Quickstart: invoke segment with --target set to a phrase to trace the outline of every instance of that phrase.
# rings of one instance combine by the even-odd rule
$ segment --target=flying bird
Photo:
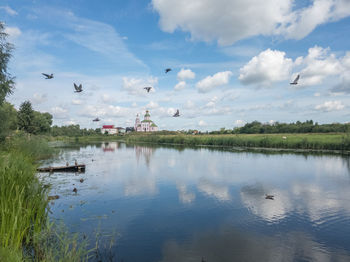
[[[180,116],[178,108],[176,112],[173,116],[174,117],[179,117]]]
[[[52,79],[54,77],[52,73],[50,74],[43,73],[41,74],[45,76],[45,79]]]
[[[265,199],[275,200],[274,199],[274,195],[265,194]]]
[[[148,94],[152,88],[153,87],[144,87],[145,90],[147,90]]]
[[[295,78],[293,82],[290,83],[290,85],[297,85],[298,83],[298,81],[300,77],[299,73],[296,78]]]
[[[170,68],[166,68],[165,71],[165,73],[167,73],[173,70]]]
[[[93,119],[94,122],[100,121],[101,120],[97,117],[98,118]]]
[[[83,90],[82,89],[82,85],[81,83],[78,87],[74,82],[74,87],[76,91],[74,92],[82,92]]]

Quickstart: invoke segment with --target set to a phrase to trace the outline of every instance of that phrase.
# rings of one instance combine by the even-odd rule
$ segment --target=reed
[[[47,189],[42,186],[35,175],[35,165],[33,165],[31,158],[17,152],[13,153],[0,155],[0,242],[0,247],[10,247],[15,250],[21,249],[23,244],[29,245],[33,239],[34,235],[40,233],[45,226],[47,221]]]
[[[238,135],[233,134],[217,135],[187,135],[183,134],[171,135],[161,135],[155,133],[151,134],[131,134],[124,137],[127,142],[138,142],[176,144],[192,146],[202,145],[215,146],[240,147],[248,147],[287,149],[321,150],[329,150],[350,151],[350,137],[348,133],[306,134],[242,134]]]
[[[8,138],[4,144],[0,144],[0,261],[7,261],[11,262],[24,261],[88,261],[88,256],[92,251],[87,250],[86,241],[81,239],[76,235],[69,234],[64,230],[58,229],[54,224],[50,223],[48,216],[48,190],[36,176],[36,167],[35,160],[49,156],[53,151],[48,145],[45,139],[21,134]]]

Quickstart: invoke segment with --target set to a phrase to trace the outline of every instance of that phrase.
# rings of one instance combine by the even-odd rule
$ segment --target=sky
[[[217,130],[223,127],[231,129],[255,120],[265,123],[305,121],[311,119],[319,123],[349,122],[350,110],[350,0],[190,0],[119,0],[115,1],[69,0],[35,1],[13,0],[0,0],[0,21],[4,22],[9,40],[15,47],[9,66],[10,73],[17,78],[15,92],[7,99],[17,107],[25,100],[31,101],[35,110],[52,113],[54,125],[78,124],[82,127],[95,128],[108,124],[125,127],[134,125],[136,114],[144,115],[146,110],[150,110],[151,118],[161,130]],[[84,92],[75,93],[73,83],[82,84]],[[54,79],[46,80],[41,73],[54,73]],[[297,85],[289,85],[299,73],[300,77]],[[172,117],[176,110],[180,109],[180,118]],[[146,86],[153,86],[149,93],[142,88]],[[101,118],[100,122],[91,121],[96,117]],[[165,68],[172,68],[170,72],[164,73]]]

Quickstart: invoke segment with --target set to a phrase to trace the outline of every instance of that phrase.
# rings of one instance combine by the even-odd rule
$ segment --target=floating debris
[[[59,195],[55,195],[51,196],[48,196],[48,200],[52,200],[59,199]]]

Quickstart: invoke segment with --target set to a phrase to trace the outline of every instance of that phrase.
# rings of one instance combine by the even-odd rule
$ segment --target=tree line
[[[232,129],[228,129],[222,128],[219,130],[210,132],[210,134],[264,134],[287,133],[343,133],[350,132],[350,123],[346,123],[342,124],[341,123],[323,124],[319,124],[311,120],[307,120],[304,122],[298,121],[291,123],[284,123],[276,122],[272,124],[266,123],[262,123],[258,121],[254,121],[246,124],[244,126]]]

